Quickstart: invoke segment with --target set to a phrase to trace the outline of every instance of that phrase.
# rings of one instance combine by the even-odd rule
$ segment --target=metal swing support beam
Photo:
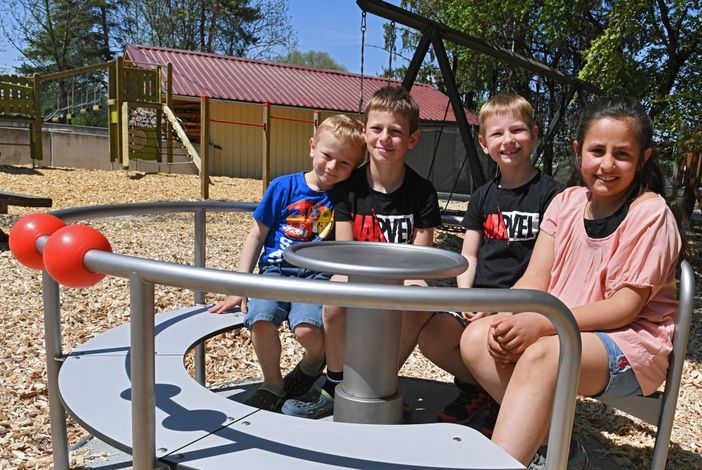
[[[448,94],[466,150],[470,165],[473,184],[477,187],[486,181],[480,164],[473,138],[470,132],[462,103],[456,87],[454,74],[451,70],[443,43],[445,40],[503,61],[511,65],[519,67],[567,86],[569,95],[579,91],[587,91],[597,94],[601,91],[590,83],[571,77],[556,69],[536,60],[522,56],[502,47],[490,43],[404,9],[380,0],[357,0],[358,6],[364,11],[416,30],[423,34],[410,63],[402,85],[408,91],[413,85],[429,46],[431,44],[434,48],[443,78],[446,84]],[[557,118],[553,120],[557,124],[561,119],[560,111]]]

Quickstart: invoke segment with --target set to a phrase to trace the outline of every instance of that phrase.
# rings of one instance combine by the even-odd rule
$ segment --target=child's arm
[[[413,237],[411,244],[419,246],[426,246],[430,247],[433,246],[433,240],[434,228],[416,228]]]
[[[468,229],[465,233],[462,247],[461,254],[468,262],[468,268],[462,273],[457,276],[457,286],[460,288],[469,288],[473,286],[475,279],[477,264],[477,258],[480,245],[482,241],[482,233],[477,230],[472,230]]]
[[[571,310],[581,331],[605,331],[620,328],[634,322],[650,294],[650,288],[639,288],[624,286],[613,294],[610,298],[576,307]],[[521,314],[498,319],[493,323],[494,331],[494,340],[505,350],[517,355],[521,354],[526,348],[540,337],[556,334],[555,328],[547,318],[537,313],[521,313]],[[545,291],[548,286],[549,277],[542,274],[548,273],[553,263],[553,248],[550,248],[551,257],[544,256],[544,250],[553,244],[553,238],[541,231],[526,274],[515,284],[514,288],[531,288]]]
[[[490,352],[496,359],[504,361],[514,360],[528,346],[542,336],[552,334],[552,325],[546,317],[535,313],[521,313],[517,315],[496,315],[491,325],[488,341],[488,345]],[[514,284],[513,288],[532,289],[546,291],[550,281],[550,273],[554,262],[555,244],[555,238],[541,230],[535,244],[533,252],[526,270],[522,277]]]
[[[340,222],[336,222],[335,235],[335,240],[340,241],[354,241],[353,226],[351,221],[342,221]]]
[[[239,260],[238,272],[252,273],[255,266],[266,238],[270,229],[258,220],[255,219],[247,235],[243,245]],[[241,305],[241,311],[245,313],[248,310],[246,305],[247,301],[246,297],[238,296],[228,296],[225,300],[218,303],[207,311],[214,313],[221,313],[229,310],[236,306]]]

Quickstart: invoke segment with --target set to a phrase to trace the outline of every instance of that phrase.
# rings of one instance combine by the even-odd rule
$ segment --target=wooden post
[[[156,73],[157,77],[156,82],[156,89],[154,102],[160,106],[155,110],[156,118],[156,125],[154,134],[155,140],[157,162],[159,163],[159,167],[163,160],[162,155],[163,155],[162,146],[163,114],[161,105],[162,103],[162,86],[161,82],[162,76],[162,71],[161,66],[156,66]]]
[[[129,102],[126,101],[122,103],[120,116],[121,120],[120,130],[121,138],[120,151],[122,167],[127,171],[129,167],[129,131],[128,127],[129,121]]]
[[[317,137],[316,136],[317,130],[320,123],[320,112],[319,110],[315,110],[313,114],[313,136]]]
[[[173,69],[172,64],[169,62],[166,67],[166,104],[172,111],[173,107],[172,87]],[[166,160],[169,164],[173,162],[173,130],[170,121],[166,120],[166,128],[167,158]]]
[[[201,193],[201,198],[205,200],[209,198],[209,144],[210,140],[209,123],[210,118],[209,97],[207,96],[200,96],[200,114],[201,118],[200,123],[200,171]]]
[[[262,161],[262,188],[264,194],[271,180],[270,175],[270,106],[268,102],[263,102],[263,138]]]
[[[119,161],[120,132],[119,123],[120,108],[117,104],[117,61],[113,61],[108,68],[108,94],[107,101],[108,127],[109,153],[111,162]]]
[[[41,111],[41,86],[39,74],[35,73],[33,76],[33,95],[34,119],[31,131],[32,131],[32,135],[30,136],[31,148],[30,146],[31,157],[34,161],[43,159],[42,127],[43,121]]]
[[[124,143],[128,138],[128,134],[125,130],[125,127],[128,126],[128,113],[124,113],[123,110],[124,88],[125,88],[123,72],[123,57],[118,57],[116,61],[115,80],[116,101],[113,109],[116,111],[117,117],[117,123],[116,127],[117,137],[117,160],[121,165],[126,157],[128,164],[128,142],[127,145],[127,153],[125,158],[124,151]],[[127,123],[123,122],[125,119],[124,114],[127,114]]]

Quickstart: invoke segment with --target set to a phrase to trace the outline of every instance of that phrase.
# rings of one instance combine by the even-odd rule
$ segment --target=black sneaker
[[[286,398],[284,394],[280,395],[272,390],[264,386],[260,386],[251,397],[244,402],[244,404],[264,410],[274,412],[280,412]]]
[[[285,375],[283,379],[285,393],[287,398],[296,398],[301,396],[308,392],[320,376],[324,367],[324,362],[320,367],[318,372],[314,375],[309,375],[302,370],[302,359],[291,372]]]
[[[569,455],[567,465],[567,470],[590,470],[592,465],[586,452],[579,440],[573,437],[570,443]],[[538,450],[534,457],[526,469],[531,470],[541,470],[545,469],[547,452],[547,447],[542,445]]]
[[[460,424],[467,424],[474,416],[478,409],[491,397],[481,387],[477,386],[462,385],[456,398],[437,413],[437,421],[442,422]]]

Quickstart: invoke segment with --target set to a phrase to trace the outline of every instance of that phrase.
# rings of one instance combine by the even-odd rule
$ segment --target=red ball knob
[[[25,216],[19,219],[12,228],[9,235],[9,246],[11,251],[17,260],[24,265],[33,269],[41,270],[44,269],[42,254],[37,251],[36,246],[37,239],[42,236],[48,236],[66,225],[61,219],[47,213],[38,213]]]
[[[85,254],[90,250],[112,251],[109,241],[97,230],[89,226],[76,224],[67,226],[55,232],[45,244],[43,252],[44,263],[47,271],[52,278],[62,285],[75,288],[92,286],[104,278],[106,274],[90,272],[83,264]]]

